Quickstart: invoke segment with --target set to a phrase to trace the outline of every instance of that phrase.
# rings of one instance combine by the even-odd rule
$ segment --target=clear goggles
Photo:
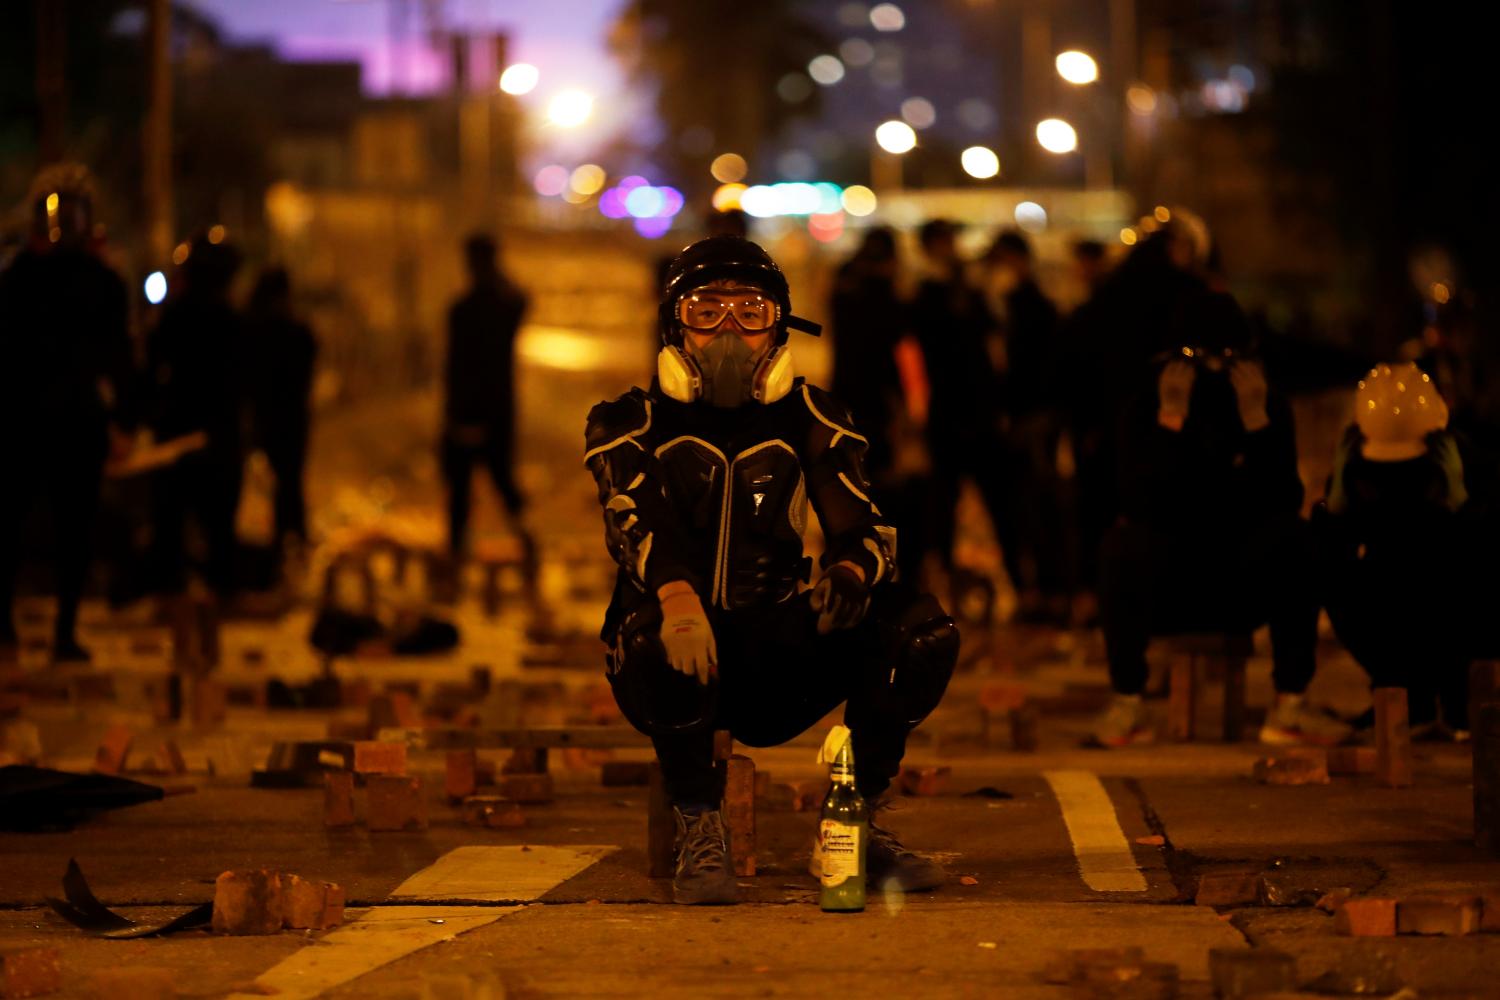
[[[736,292],[704,289],[687,293],[678,300],[677,315],[679,321],[684,327],[699,332],[716,331],[730,316],[741,330],[753,333],[767,331],[775,326],[779,317],[779,306],[775,299],[765,293],[757,291]]]

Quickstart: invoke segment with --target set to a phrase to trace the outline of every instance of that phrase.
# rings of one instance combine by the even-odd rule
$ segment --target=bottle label
[[[823,886],[832,888],[859,874],[861,856],[860,827],[855,824],[841,823],[835,820],[821,820],[819,834],[819,848],[821,860],[821,880]]]

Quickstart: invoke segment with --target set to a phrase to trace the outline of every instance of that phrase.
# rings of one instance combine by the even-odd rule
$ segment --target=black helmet
[[[716,235],[698,241],[684,248],[667,268],[659,308],[659,334],[664,345],[680,345],[682,337],[676,317],[676,304],[684,294],[717,280],[739,279],[767,291],[778,303],[780,315],[775,331],[775,344],[786,343],[789,329],[798,329],[818,336],[821,326],[791,314],[789,287],[782,270],[762,247],[747,239],[732,235]]]

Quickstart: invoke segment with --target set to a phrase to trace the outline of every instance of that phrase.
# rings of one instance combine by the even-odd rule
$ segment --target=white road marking
[[[1087,771],[1047,771],[1044,775],[1059,803],[1073,846],[1083,881],[1093,890],[1107,892],[1142,892],[1148,890],[1148,884],[1139,869],[1123,832],[1108,794],[1095,774]]]
[[[535,900],[618,848],[611,846],[467,846],[452,850],[402,883],[388,898],[395,900],[435,899],[445,901],[443,905],[404,905],[371,907],[352,920],[286,958],[256,979],[257,987],[273,993],[280,1000],[308,1000],[406,955],[489,924],[524,907],[452,905],[453,899],[471,902]],[[263,994],[233,994],[229,1000],[251,1000]]]

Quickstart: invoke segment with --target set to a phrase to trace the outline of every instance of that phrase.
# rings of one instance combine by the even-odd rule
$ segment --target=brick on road
[[[342,922],[345,902],[345,892],[339,884],[301,878],[295,875],[288,875],[283,878],[283,918],[286,927],[296,929],[325,929],[336,926]]]
[[[1397,903],[1396,899],[1376,898],[1346,900],[1335,913],[1335,929],[1338,934],[1350,936],[1376,936],[1380,937],[1395,936],[1397,929]]]
[[[405,744],[396,742],[362,741],[354,745],[354,770],[362,774],[375,775],[397,776],[406,775],[407,753]]]
[[[371,775],[367,781],[367,826],[371,832],[385,832],[409,830],[425,830],[428,826],[427,804],[423,792],[422,779],[413,776]]]
[[[445,760],[445,793],[450,802],[458,802],[476,793],[478,786],[478,764],[476,750],[448,750]]]
[[[462,804],[464,822],[469,825],[491,828],[518,828],[526,825],[525,816],[519,804],[502,796],[476,796],[467,797]]]
[[[546,804],[552,802],[554,797],[553,780],[551,774],[505,774],[500,776],[498,787],[502,795],[521,804]]]
[[[212,920],[212,928],[215,933],[235,935],[261,935],[278,933],[282,928],[284,913],[284,901],[281,875],[272,869],[226,871],[216,878]]]
[[[354,803],[354,776],[352,772],[344,771],[329,771],[324,774],[324,805],[323,820],[325,827],[332,828],[353,827],[356,822]]]
[[[1432,895],[1401,899],[1397,905],[1397,934],[1461,936],[1477,932],[1480,928],[1480,899],[1476,896],[1454,895]]]
[[[1253,904],[1259,900],[1261,879],[1259,871],[1247,870],[1208,872],[1199,877],[1193,903],[1203,906],[1232,906]]]
[[[110,727],[104,736],[96,752],[94,770],[104,774],[120,774],[124,771],[133,739],[130,729],[121,723]]]

